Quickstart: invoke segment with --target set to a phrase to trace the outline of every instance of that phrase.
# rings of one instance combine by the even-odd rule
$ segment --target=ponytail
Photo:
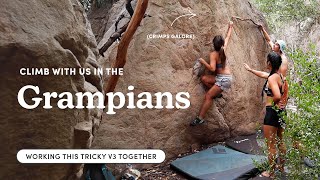
[[[225,67],[226,61],[226,57],[224,49],[225,40],[224,39],[221,35],[216,35],[218,36],[215,36],[212,42],[213,42],[213,46],[215,51],[219,52],[219,56],[221,61],[222,66]]]
[[[223,47],[221,47],[219,52],[219,56],[221,61],[222,66],[225,67],[226,61],[226,57],[225,52]]]

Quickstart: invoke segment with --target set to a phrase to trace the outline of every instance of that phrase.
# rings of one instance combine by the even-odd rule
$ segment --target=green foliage
[[[294,79],[296,80],[289,81],[290,98],[294,99],[294,102],[297,107],[297,111],[289,111],[287,117],[285,117],[287,125],[285,132],[285,139],[287,147],[287,160],[286,165],[290,171],[289,176],[293,179],[317,179],[320,174],[320,113],[320,60],[315,48],[315,46],[311,46],[309,51],[296,50],[289,54],[290,59],[294,61]],[[307,168],[306,166],[302,166],[301,161],[306,157],[312,160],[316,167],[312,168]]]
[[[263,12],[266,16],[266,18],[272,29],[276,29],[274,28],[279,26],[286,25],[289,21],[293,20],[296,21],[301,22],[307,18],[318,19],[320,18],[320,4],[318,0],[264,0],[253,0],[256,5],[257,5],[259,10]]]
[[[86,12],[87,11],[91,8],[91,5],[92,1],[90,0],[80,0],[80,2],[83,6]]]
[[[267,159],[264,161],[258,161],[253,159],[253,163],[255,166],[260,172],[266,171],[270,171],[270,167]],[[266,151],[265,154],[267,153]],[[266,147],[265,148],[266,150]]]
[[[80,2],[83,6],[86,12],[90,10],[92,4],[95,4],[96,7],[99,8],[106,4],[106,2],[109,0],[80,0]],[[114,0],[111,0],[111,2],[112,4]]]

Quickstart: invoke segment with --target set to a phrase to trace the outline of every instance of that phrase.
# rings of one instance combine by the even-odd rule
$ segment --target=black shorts
[[[284,110],[277,110],[277,111],[271,106],[266,106],[266,114],[264,120],[264,125],[268,125],[280,128],[280,127],[284,128],[285,123],[282,117],[280,116],[283,114]]]

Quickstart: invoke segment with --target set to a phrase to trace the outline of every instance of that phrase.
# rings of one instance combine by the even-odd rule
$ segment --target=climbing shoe
[[[212,99],[222,98],[223,96],[221,93],[219,94]]]
[[[204,123],[204,120],[199,118],[200,117],[196,117],[190,124],[190,126],[194,126],[199,125]]]

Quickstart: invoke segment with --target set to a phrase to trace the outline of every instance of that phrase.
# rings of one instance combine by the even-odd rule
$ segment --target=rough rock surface
[[[91,9],[88,13],[88,17],[90,20],[91,25],[92,23],[92,30],[96,38],[97,42],[99,42],[102,38],[104,34],[110,27],[113,21],[114,22],[116,20],[111,11],[115,11],[117,11],[115,7],[114,7],[111,9],[112,6],[114,3],[115,5],[118,0],[108,0],[108,1],[104,3],[99,7],[98,8],[97,4],[93,4]],[[119,7],[123,7],[119,4],[118,5]],[[112,10],[110,11],[109,11],[110,9]]]
[[[78,74],[71,76],[23,76],[19,74],[19,69],[36,67],[57,68],[67,67],[72,68],[86,68],[99,67],[96,60],[97,50],[97,45],[89,23],[86,18],[82,7],[77,0],[57,1],[44,0],[26,1],[12,0],[1,4],[0,11],[0,63],[1,89],[0,93],[1,101],[1,130],[0,140],[3,144],[0,149],[1,157],[0,161],[2,165],[0,173],[0,179],[60,179],[69,178],[74,179],[75,171],[80,170],[78,165],[73,166],[65,164],[43,165],[20,164],[15,157],[19,149],[58,148],[89,148],[92,140],[92,135],[101,119],[101,114],[100,110],[68,109],[62,110],[57,107],[57,99],[52,99],[52,109],[43,109],[43,100],[38,108],[32,110],[28,110],[21,107],[17,100],[18,91],[25,85],[35,85],[40,87],[40,94],[37,95],[31,91],[26,91],[25,98],[28,103],[32,103],[31,97],[42,97],[42,92],[68,92],[101,91],[102,87],[101,78],[93,75],[84,77]]]
[[[146,13],[152,16],[144,18],[129,47],[127,62],[124,68],[124,74],[118,83],[115,91],[126,93],[130,84],[135,87],[134,93],[149,92],[153,94],[157,92],[169,92],[174,95],[179,92],[190,92],[191,105],[187,110],[167,109],[158,110],[154,109],[129,109],[123,108],[116,111],[117,115],[104,115],[103,120],[93,143],[93,148],[156,148],[163,149],[169,158],[188,151],[191,147],[200,144],[221,141],[231,136],[254,133],[262,121],[263,104],[260,93],[264,81],[246,71],[243,67],[243,63],[247,63],[255,69],[266,70],[265,59],[269,50],[259,30],[251,23],[247,21],[239,21],[235,23],[229,47],[226,52],[227,62],[231,69],[234,80],[231,90],[223,93],[223,98],[215,100],[212,107],[206,117],[206,124],[196,127],[190,127],[189,122],[197,115],[204,98],[205,91],[198,79],[192,78],[191,73],[195,58],[202,57],[208,60],[208,55],[212,47],[211,42],[213,37],[220,34],[225,35],[231,16],[238,16],[246,18],[252,18],[256,21],[264,24],[265,22],[260,13],[255,10],[248,1],[227,0],[223,1],[211,1],[207,0],[201,1],[181,0],[177,1],[151,0]],[[147,34],[195,34],[195,39],[147,39]],[[106,58],[98,59],[104,67],[109,67],[115,59],[118,43],[114,43],[105,54]],[[114,25],[112,25],[98,45],[100,48],[107,40],[114,31]],[[189,13],[189,9],[198,15],[190,19],[186,17],[180,18],[171,26],[175,18]],[[118,6],[125,1],[121,0],[114,7],[118,9],[118,15],[123,11]],[[114,12],[111,8],[110,12]]]

